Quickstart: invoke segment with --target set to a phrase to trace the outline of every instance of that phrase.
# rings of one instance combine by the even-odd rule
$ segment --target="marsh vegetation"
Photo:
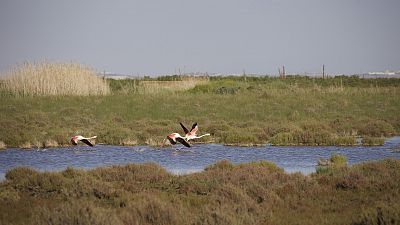
[[[100,143],[115,145],[160,145],[166,134],[180,130],[179,121],[188,124],[198,122],[201,132],[212,134],[201,141],[232,145],[260,145],[269,143],[276,145],[354,145],[361,136],[363,145],[383,144],[384,138],[400,134],[400,92],[400,79],[361,79],[357,77],[332,77],[327,79],[293,76],[283,78],[238,76],[211,77],[169,76],[165,77],[121,80],[109,80],[97,77],[91,71],[88,79],[81,80],[83,86],[93,84],[98,92],[91,92],[91,86],[70,87],[68,76],[86,71],[84,67],[65,65],[47,65],[20,68],[15,71],[34,71],[32,76],[22,76],[23,72],[16,72],[0,82],[0,147],[49,147],[69,144],[69,137],[78,134],[89,136],[97,135]],[[223,161],[210,165],[202,172],[179,176],[170,173],[155,163],[118,165],[87,170],[71,168],[58,172],[39,172],[29,168],[14,168],[6,173],[5,180],[0,183],[0,224],[286,224],[397,224],[400,220],[400,161],[391,159],[348,166],[345,157],[333,154],[327,166],[318,168],[316,173],[306,176],[299,173],[288,174],[274,164],[266,161],[244,163],[235,165],[228,161]],[[24,83],[27,77],[34,78]]]
[[[2,94],[20,97],[31,96],[72,96],[105,95],[110,93],[109,87],[104,79],[97,76],[93,69],[74,63],[62,63],[57,64],[44,62],[36,63],[31,63],[27,62],[14,68],[6,74],[2,84]]]
[[[172,175],[156,164],[151,163],[99,168],[88,171],[70,168],[60,172],[40,172],[27,168],[16,168],[6,173],[6,180],[0,183],[0,224],[114,224],[290,224],[398,224],[400,220],[400,182],[400,160],[386,160],[355,165],[350,167],[343,163],[343,157],[335,156],[333,166],[308,176],[299,173],[287,174],[281,169],[267,161],[253,162],[235,165],[227,161],[221,161],[206,168],[204,172],[180,176]]]
[[[160,145],[166,134],[177,131],[182,132],[178,122],[189,124],[197,121],[201,131],[211,133],[211,137],[203,139],[204,142],[213,142],[234,145],[260,145],[269,143],[276,145],[355,145],[357,137],[362,137],[364,145],[382,144],[385,137],[393,136],[400,133],[400,118],[398,113],[400,109],[400,79],[363,79],[356,77],[331,77],[326,79],[295,76],[288,76],[284,79],[274,77],[228,76],[221,77],[165,76],[166,77],[119,80],[105,80],[107,87],[100,95],[84,94],[48,94],[19,94],[26,91],[11,92],[7,87],[9,81],[2,81],[0,96],[0,140],[10,147],[34,147],[67,145],[70,137],[76,134],[89,136],[97,135],[99,143],[118,145],[133,145],[137,144]],[[55,88],[62,93],[63,86]]]

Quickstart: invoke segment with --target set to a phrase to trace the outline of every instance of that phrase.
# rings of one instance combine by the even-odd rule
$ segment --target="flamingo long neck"
[[[204,134],[200,136],[196,136],[191,139],[194,139],[201,138],[205,136],[209,136],[211,134],[207,133],[205,134]]]
[[[198,137],[200,138],[205,136],[209,136],[211,134],[207,133],[205,134],[204,134]]]
[[[97,136],[94,136],[86,138],[87,139],[92,139],[97,138]]]

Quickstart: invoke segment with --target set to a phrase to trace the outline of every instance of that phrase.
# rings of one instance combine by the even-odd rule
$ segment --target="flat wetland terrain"
[[[179,121],[189,127],[196,121],[199,125],[199,134],[211,133],[200,142],[247,146],[272,144],[277,145],[382,145],[385,138],[400,134],[400,79],[363,79],[356,77],[315,78],[295,76],[283,78],[242,76],[238,77],[203,77],[175,76],[126,80],[111,80],[94,78],[91,72],[76,66],[54,66],[45,64],[36,66],[51,78],[52,71],[64,68],[68,71],[82,71],[86,84],[96,83],[94,87],[82,92],[86,87],[71,86],[67,78],[63,86],[53,86],[46,77],[36,77],[37,73],[28,65],[24,71],[32,72],[35,83],[16,73],[14,79],[0,82],[0,147],[43,148],[69,145],[70,137],[78,134],[86,136],[98,135],[97,144],[122,145],[141,145],[160,146],[167,134],[174,132],[182,133]],[[63,171],[51,172],[39,172],[29,168],[14,168],[6,172],[4,181],[0,181],[0,224],[247,224],[400,224],[400,160],[391,159],[369,162],[348,166],[345,157],[333,154],[327,166],[318,168],[316,172],[306,176],[300,173],[288,174],[271,162],[263,161],[234,164],[228,161],[220,161],[207,167],[204,171],[180,176],[169,173],[161,166],[153,163],[120,165],[84,170],[69,167]]]
[[[97,143],[116,145],[148,145],[159,146],[167,134],[174,132],[182,133],[179,121],[190,127],[193,122],[198,122],[201,133],[211,133],[211,137],[206,137],[200,141],[236,145],[262,145],[266,144],[281,145],[356,145],[356,137],[362,137],[364,145],[383,145],[384,138],[400,134],[400,79],[393,78],[371,79],[363,79],[356,77],[314,78],[294,76],[283,79],[267,77],[192,77],[172,76],[154,79],[136,80],[107,80],[111,93],[104,95],[72,96],[68,95],[44,96],[18,96],[3,90],[0,99],[0,142],[9,147],[49,147],[69,144],[69,138],[77,133],[86,136],[98,135]]]

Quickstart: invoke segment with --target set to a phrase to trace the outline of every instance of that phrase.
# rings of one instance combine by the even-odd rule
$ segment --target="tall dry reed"
[[[151,94],[157,93],[165,91],[185,91],[194,88],[196,85],[205,84],[207,81],[203,79],[187,79],[189,80],[173,81],[140,81],[138,88],[138,92],[140,93]]]
[[[16,96],[58,96],[77,95],[81,96],[96,95],[105,95],[110,93],[109,87],[105,80],[97,76],[93,70],[87,67],[78,64],[70,63],[47,63],[49,62],[31,63],[28,62],[18,66],[11,70],[6,76],[3,87],[5,90],[9,91]]]

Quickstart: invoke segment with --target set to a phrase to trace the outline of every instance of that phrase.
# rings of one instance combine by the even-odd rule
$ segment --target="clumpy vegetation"
[[[334,152],[329,160],[324,159],[320,159],[318,160],[318,164],[316,168],[316,172],[319,174],[327,173],[331,173],[335,171],[336,169],[347,166],[347,158],[346,156],[335,153]]]
[[[189,126],[194,122],[198,122],[200,129],[199,133],[211,133],[211,136],[198,140],[204,142],[213,142],[231,145],[261,145],[269,143],[276,145],[355,145],[357,137],[363,137],[363,145],[383,144],[384,138],[400,134],[400,79],[363,79],[356,77],[314,78],[295,76],[289,76],[284,79],[269,77],[204,77],[166,76],[152,79],[148,77],[135,80],[107,80],[111,94],[103,96],[33,96],[17,97],[10,94],[0,87],[0,140],[10,147],[45,147],[68,144],[69,137],[76,134],[89,136],[98,135],[98,143],[118,145],[132,145],[139,144],[160,145],[165,136],[172,132],[182,132],[179,121]]]
[[[383,161],[365,163],[349,167],[345,165],[334,167],[324,173],[317,173],[306,176],[299,173],[287,174],[270,162],[263,161],[234,165],[227,161],[221,161],[206,168],[204,172],[180,176],[171,175],[158,165],[152,163],[99,168],[87,171],[70,168],[60,172],[47,172],[41,173],[28,168],[16,168],[6,173],[6,180],[0,183],[0,224],[111,224],[115,225],[124,224],[265,224],[398,224],[400,220],[400,160],[385,160]],[[339,163],[345,160],[338,155],[332,157],[332,161]]]
[[[368,137],[368,136],[363,138],[363,145],[371,146],[374,145],[383,145],[384,143],[384,138],[380,137]]]

